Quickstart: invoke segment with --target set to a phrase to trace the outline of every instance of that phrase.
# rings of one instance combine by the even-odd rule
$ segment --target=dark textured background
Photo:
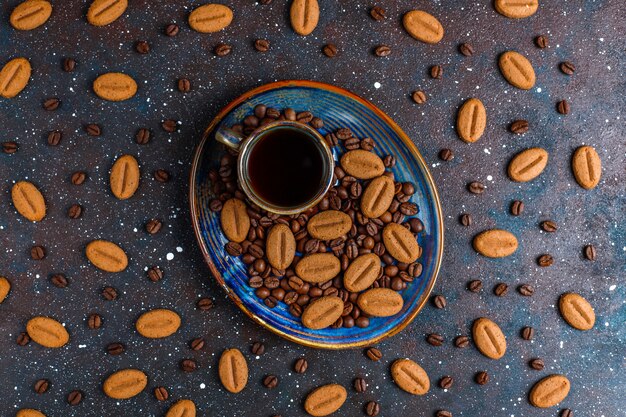
[[[0,416],[11,416],[21,407],[39,408],[49,416],[159,416],[176,398],[193,398],[202,416],[301,416],[303,396],[318,385],[336,381],[349,388],[349,399],[338,415],[360,416],[364,402],[377,399],[385,416],[432,416],[437,409],[448,409],[456,416],[556,416],[558,411],[531,408],[526,395],[533,382],[550,373],[565,373],[573,383],[571,393],[561,406],[573,409],[576,416],[626,416],[626,306],[625,92],[625,55],[626,8],[622,1],[542,1],[537,15],[517,22],[498,15],[488,0],[439,2],[381,1],[389,18],[375,23],[367,14],[372,2],[322,1],[321,23],[310,37],[298,37],[289,27],[286,1],[278,0],[265,7],[250,1],[228,2],[236,14],[233,24],[221,33],[202,35],[189,30],[185,17],[201,1],[133,1],[124,16],[107,27],[95,28],[85,22],[86,2],[54,1],[54,13],[45,26],[30,32],[15,32],[7,22],[16,0],[0,5],[0,61],[23,55],[30,60],[34,69],[30,84],[15,100],[0,99],[0,141],[15,140],[21,147],[15,155],[0,154],[0,274],[10,278],[14,288],[0,310]],[[316,351],[285,342],[256,325],[228,301],[210,277],[197,248],[188,214],[187,187],[191,156],[204,128],[222,106],[252,87],[277,79],[310,78],[346,87],[382,108],[414,139],[430,166],[443,200],[446,225],[446,246],[443,266],[435,291],[446,295],[449,307],[440,311],[429,305],[402,334],[380,344],[384,359],[377,364],[366,359],[361,351]],[[451,344],[455,336],[469,333],[471,321],[483,315],[498,321],[508,338],[508,352],[500,361],[489,360],[473,348],[459,350]],[[46,350],[33,343],[21,348],[14,340],[34,314],[52,315],[64,323],[71,334],[71,342],[61,350]],[[515,231],[522,244],[516,254],[503,260],[482,259],[470,248],[471,236],[494,225]],[[216,365],[220,352],[226,347],[239,347],[249,359],[250,381],[243,394],[227,394],[218,383]],[[139,157],[143,179],[135,197],[120,202],[110,194],[107,175],[114,159],[123,152]],[[184,317],[180,331],[166,340],[147,340],[134,333],[133,322],[142,311],[157,307],[173,308]],[[488,111],[488,128],[479,142],[468,145],[457,139],[453,121],[460,102],[473,95],[482,99]],[[19,179],[33,180],[45,194],[49,212],[43,223],[30,224],[18,215],[10,203],[9,188]],[[130,267],[121,274],[106,274],[89,265],[83,255],[85,243],[96,238],[111,239],[127,249]],[[433,385],[427,396],[413,397],[399,390],[389,378],[389,364],[398,357],[412,357],[428,371]],[[534,182],[520,185],[506,179],[506,163],[516,151],[538,145],[551,152],[546,171]],[[106,399],[100,385],[107,374],[124,367],[142,368],[149,377],[149,389],[130,401]],[[431,47],[411,39],[400,26],[401,14],[417,6],[435,14],[447,31],[442,43]],[[584,191],[575,183],[568,164],[573,150],[583,143],[595,146],[603,160],[603,178],[596,190]],[[583,333],[566,326],[555,307],[560,293],[577,290],[594,305],[598,319],[593,330]],[[497,69],[497,55],[507,49],[519,50],[534,63],[538,84],[529,92],[508,86]],[[139,82],[139,93],[125,103],[103,102],[90,91],[96,75],[109,71],[125,71]],[[532,129],[522,137],[507,133],[506,126],[516,118],[528,118]],[[153,216],[166,222],[162,233],[149,237],[142,225]],[[47,279],[52,272],[65,272],[71,283],[65,290],[53,287]],[[128,351],[120,357],[107,356],[103,348],[112,341],[124,341]],[[143,147],[133,141],[139,127],[151,127],[155,139]],[[100,330],[88,330],[84,320],[90,312],[101,312],[105,323]],[[121,291],[118,301],[105,302],[99,294],[103,285],[113,285]],[[80,388],[87,397],[77,408],[65,404],[66,394]],[[82,220],[69,220],[65,210],[76,201],[86,207]],[[61,129],[65,137],[58,148],[46,145],[47,130]],[[146,267],[160,265],[166,278],[154,284],[145,277]],[[198,360],[199,371],[183,374],[177,363],[188,356]],[[49,249],[45,261],[31,261],[28,250],[37,243]],[[180,133],[168,134],[159,127],[164,118],[181,120]],[[214,297],[216,307],[207,313],[195,309],[195,302],[202,296]],[[484,195],[469,195],[465,184],[476,179],[488,184]],[[43,98],[57,95],[63,104],[55,113],[42,110]],[[158,403],[150,391],[159,384],[169,388],[171,401]],[[429,332],[440,332],[447,339],[443,347],[432,347],[423,340]],[[233,44],[233,53],[222,59],[211,52],[219,41]],[[68,179],[74,170],[87,170],[89,178],[83,186],[73,186]],[[306,375],[293,374],[292,362],[302,355],[310,361]],[[159,167],[170,171],[174,178],[167,184],[156,183],[151,173]],[[541,233],[538,223],[550,217],[560,225],[557,234]],[[186,342],[199,335],[208,339],[206,350],[193,353]],[[526,212],[517,218],[508,214],[511,200],[524,199]],[[554,254],[555,266],[538,269],[534,259],[542,253]],[[268,372],[280,376],[278,388],[267,391],[260,380]],[[264,55],[251,47],[255,38],[269,38],[273,47]],[[322,55],[321,47],[329,41],[337,44],[341,53],[332,60]],[[350,387],[355,376],[367,378],[369,391],[359,395]],[[597,262],[584,261],[581,250],[589,242],[598,248]],[[52,382],[48,393],[37,396],[31,386],[40,377]],[[161,34],[165,23],[179,22],[182,32],[173,39]],[[248,352],[252,341],[265,341],[268,351],[257,359]],[[96,139],[85,134],[84,123],[101,123],[104,134]],[[501,299],[492,294],[493,285],[501,280],[510,284],[510,293]],[[174,88],[178,77],[190,78],[194,90],[184,95]],[[465,290],[467,280],[481,278],[486,288],[478,295]],[[426,92],[429,102],[418,107],[408,97],[418,87]],[[76,73],[62,72],[61,60],[68,55],[79,61]],[[522,282],[534,285],[536,294],[524,299],[513,289]],[[522,341],[518,331],[527,324],[537,328],[534,342]],[[370,51],[379,44],[389,44],[394,52],[387,58],[377,58]],[[445,66],[443,80],[430,80],[427,69],[435,63]],[[560,61],[571,60],[578,70],[568,78],[557,69]],[[565,97],[571,104],[571,115],[557,115],[554,104]],[[457,44],[470,41],[476,52],[470,59],[458,54]],[[456,158],[447,164],[436,157],[441,147],[453,148]],[[531,41],[538,33],[548,35],[550,47],[540,51]],[[492,378],[486,387],[473,383],[473,375],[486,369]],[[144,38],[153,48],[149,55],[137,55],[133,45]],[[545,371],[531,371],[526,362],[536,356],[546,360]],[[454,386],[446,392],[435,385],[444,374],[454,376]],[[466,229],[457,222],[460,212],[472,213],[475,224]]]

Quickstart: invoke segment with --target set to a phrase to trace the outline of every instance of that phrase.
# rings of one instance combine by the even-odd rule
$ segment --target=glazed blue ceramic
[[[414,144],[390,118],[370,103],[347,91],[331,85],[309,81],[282,81],[259,87],[243,95],[223,109],[208,127],[196,153],[191,172],[190,191],[191,214],[198,242],[212,274],[226,291],[231,299],[250,317],[268,329],[290,340],[312,347],[337,349],[370,345],[399,331],[412,321],[427,301],[439,271],[443,249],[443,229],[442,214],[438,195],[427,167]],[[209,170],[218,166],[220,157],[226,149],[213,138],[216,129],[239,123],[259,104],[279,109],[290,107],[298,111],[308,110],[325,121],[320,133],[324,135],[341,127],[349,127],[358,138],[370,137],[377,144],[373,151],[380,156],[395,155],[397,165],[392,169],[397,180],[413,182],[416,192],[411,201],[419,206],[418,216],[424,224],[424,231],[419,234],[418,241],[423,250],[420,261],[423,266],[423,273],[403,290],[404,307],[396,316],[384,318],[371,318],[369,327],[313,330],[303,327],[299,319],[292,316],[283,302],[273,309],[268,308],[249,286],[245,265],[238,259],[228,255],[223,246],[228,242],[221,230],[219,215],[208,208],[212,197]],[[335,148],[335,160],[340,155]]]

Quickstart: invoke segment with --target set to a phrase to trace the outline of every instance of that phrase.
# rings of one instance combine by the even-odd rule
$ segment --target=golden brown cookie
[[[271,266],[277,269],[282,270],[287,269],[291,264],[294,258],[296,250],[296,243],[294,235],[289,226],[282,224],[276,224],[271,228],[267,234],[266,245],[266,255]]]
[[[317,417],[330,415],[340,409],[347,398],[347,392],[345,388],[338,384],[329,384],[317,388],[307,395],[304,404],[305,411],[310,415]]]
[[[326,328],[331,325],[340,318],[342,313],[343,313],[344,303],[339,297],[333,296],[322,296],[313,301],[305,308],[301,317],[302,323],[307,328],[316,330]]]
[[[573,327],[579,330],[590,330],[595,325],[595,313],[593,308],[587,300],[578,294],[574,293],[566,293],[561,296],[559,300],[559,309],[564,320]]]
[[[7,278],[0,276],[0,305],[5,300],[9,293],[11,288],[11,285]]]
[[[328,281],[338,275],[341,269],[341,263],[339,259],[331,253],[316,253],[303,257],[296,265],[295,272],[301,279],[310,283],[319,283]]]
[[[378,317],[387,317],[395,315],[403,309],[403,299],[401,295],[392,289],[386,288],[372,288],[359,295],[357,302],[360,309],[369,316]]]
[[[571,163],[574,176],[578,184],[585,189],[594,189],[600,181],[602,168],[601,160],[598,154],[594,148],[590,146],[581,146],[574,152]]]
[[[474,323],[472,329],[473,340],[480,352],[492,359],[500,359],[506,353],[506,339],[499,326],[494,322],[486,318],[479,318]]]
[[[462,105],[458,112],[456,126],[457,132],[462,140],[469,143],[476,142],[483,134],[486,124],[486,111],[482,102],[476,98],[470,98]]]
[[[395,190],[394,187],[394,181],[389,177],[385,175],[373,179],[367,186],[361,198],[361,212],[366,216],[370,218],[377,218],[384,214],[389,208],[393,200]]]
[[[126,269],[128,263],[128,259],[124,251],[116,244],[108,241],[100,240],[95,240],[86,245],[86,256],[93,265],[102,270],[108,272],[120,272]]]
[[[225,350],[220,357],[218,368],[219,377],[222,384],[229,392],[234,393],[241,392],[246,386],[248,379],[248,366],[245,358],[239,350],[234,348]]]
[[[505,79],[512,85],[520,89],[529,90],[534,86],[536,78],[533,67],[529,60],[522,55],[514,51],[507,51],[500,56],[499,61],[499,68]]]
[[[351,292],[360,292],[371,286],[378,277],[382,266],[381,259],[374,253],[368,253],[359,256],[350,263],[344,274],[343,282],[346,289]]]
[[[321,240],[332,240],[345,235],[349,232],[352,226],[352,219],[344,212],[336,210],[326,210],[314,215],[309,221],[307,225],[307,231],[311,237]]]
[[[31,66],[29,62],[26,58],[15,58],[6,63],[0,72],[0,96],[6,98],[12,98],[16,96],[25,88],[29,81],[31,74]]]
[[[168,410],[165,417],[196,417],[196,407],[194,402],[188,399],[181,399],[172,405]]]
[[[17,211],[25,218],[33,222],[40,221],[46,216],[46,204],[43,196],[36,186],[29,182],[25,181],[19,181],[12,187],[11,194],[13,203]]]
[[[391,365],[391,372],[393,380],[400,388],[409,393],[415,395],[424,395],[429,391],[430,385],[429,377],[423,368],[413,361],[409,359],[398,359]]]
[[[193,10],[189,16],[188,21],[191,28],[196,31],[202,33],[212,33],[222,30],[231,24],[233,17],[233,11],[228,7],[221,4],[206,4]]]
[[[396,223],[388,223],[383,230],[383,242],[388,253],[395,259],[401,262],[408,263],[415,262],[421,255],[421,249],[412,233],[405,227]]]
[[[524,18],[531,16],[538,10],[538,0],[495,0],[494,5],[497,12],[506,17],[517,19]]]
[[[21,409],[16,413],[16,417],[47,417],[43,413],[37,410],[33,409]]]
[[[136,369],[123,369],[112,374],[103,382],[103,392],[109,397],[115,399],[128,399],[137,395],[143,391],[147,385],[148,379],[145,373]]]
[[[505,230],[499,229],[491,229],[482,232],[473,238],[473,248],[479,253],[484,256],[492,258],[499,258],[508,256],[514,253],[518,246],[517,238],[511,233]]]
[[[434,44],[438,43],[444,37],[444,29],[441,23],[435,17],[424,11],[420,10],[414,10],[406,13],[403,17],[403,25],[405,29],[412,37],[425,43]]]
[[[520,182],[528,182],[540,175],[548,164],[548,152],[541,148],[529,148],[517,154],[510,162],[508,166],[508,175],[513,181]]]
[[[529,397],[530,403],[536,407],[543,408],[547,408],[552,407],[558,404],[566,398],[570,389],[570,381],[563,375],[550,375],[537,382],[530,391]]]
[[[10,22],[13,27],[18,30],[32,30],[44,24],[49,18],[52,12],[52,6],[47,0],[28,0],[19,4],[13,11],[10,17]]]
[[[233,198],[226,201],[223,206],[221,213],[221,226],[223,231],[227,238],[231,241],[240,243],[246,239],[247,237],[250,226],[250,219],[244,202],[235,198]]]
[[[358,149],[356,150],[349,151],[342,155],[340,162],[341,166],[347,174],[353,176],[358,179],[371,179],[380,176],[384,173],[385,169],[383,161],[374,153],[367,151]]]
[[[121,200],[124,200],[132,197],[138,188],[140,179],[140,172],[137,160],[132,155],[121,155],[115,162],[111,170],[110,177],[110,188],[115,197]]]
[[[103,74],[96,78],[93,84],[93,89],[97,96],[105,100],[116,102],[128,100],[136,94],[138,88],[137,84],[133,78],[125,74],[117,72],[113,72]]]
[[[49,317],[41,316],[36,316],[29,320],[26,326],[26,330],[30,338],[35,342],[42,346],[49,348],[58,348],[62,347],[69,342],[69,334],[63,325],[59,322]]]
[[[171,310],[163,309],[154,309],[144,313],[137,319],[135,327],[139,334],[147,338],[165,338],[175,333],[179,328],[181,324],[181,318],[177,313]]]
[[[308,35],[313,32],[318,23],[320,14],[319,5],[317,0],[293,0],[290,10],[290,19],[292,27],[297,34],[304,36]]]
[[[128,0],[94,0],[88,10],[87,15],[87,19],[89,23],[95,26],[105,26],[115,21],[126,11],[128,4]]]

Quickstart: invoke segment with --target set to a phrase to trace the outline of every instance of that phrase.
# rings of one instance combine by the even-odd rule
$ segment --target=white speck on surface
[[[375,88],[378,89],[382,86],[381,85],[379,82],[375,82],[374,85]]]
[[[170,252],[170,253],[167,254],[166,257],[167,260],[170,261],[174,259],[174,254]]]

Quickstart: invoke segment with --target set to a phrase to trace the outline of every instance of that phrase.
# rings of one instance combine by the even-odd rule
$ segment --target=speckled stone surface
[[[537,15],[516,22],[494,12],[491,2],[381,2],[389,17],[380,23],[368,17],[369,3],[322,1],[320,24],[311,36],[300,38],[290,29],[286,1],[275,0],[265,7],[252,1],[229,2],[236,14],[232,25],[222,32],[203,36],[188,29],[185,16],[201,2],[172,1],[166,2],[133,1],[123,18],[101,29],[86,24],[87,2],[55,1],[51,20],[32,32],[16,32],[7,22],[15,0],[0,5],[0,61],[23,55],[30,60],[34,71],[29,85],[16,99],[0,100],[0,141],[18,141],[20,148],[15,155],[0,154],[0,274],[9,278],[14,288],[0,308],[0,416],[12,416],[20,408],[38,408],[50,416],[161,416],[177,398],[194,399],[202,416],[302,416],[302,398],[316,386],[334,381],[348,387],[348,399],[338,415],[362,416],[364,402],[378,400],[384,416],[431,416],[442,408],[458,416],[556,416],[560,408],[571,408],[577,416],[621,416],[626,414],[626,285],[626,194],[625,52],[626,10],[620,1],[541,1]],[[188,213],[188,173],[193,152],[207,123],[222,106],[246,90],[269,81],[294,78],[315,79],[348,88],[386,111],[411,136],[430,165],[443,201],[446,226],[445,260],[435,291],[445,295],[449,305],[441,311],[429,305],[403,333],[380,344],[383,360],[371,363],[360,351],[316,351],[285,342],[248,320],[212,281],[197,248]],[[469,335],[473,319],[485,315],[499,323],[508,339],[507,355],[497,362],[484,357],[474,348],[456,349],[452,342],[456,335]],[[63,322],[72,336],[68,346],[48,351],[33,343],[21,348],[15,342],[31,315],[49,315]],[[115,158],[124,152],[137,156],[143,173],[138,193],[128,201],[117,201],[108,190],[108,172]],[[228,394],[218,382],[216,366],[221,350],[238,346],[250,362],[250,385],[239,395]],[[8,190],[20,178],[36,182],[48,201],[48,216],[39,224],[28,223],[14,211]],[[520,249],[510,258],[495,260],[479,257],[470,246],[472,235],[494,226],[510,229],[520,238]],[[146,340],[134,332],[134,321],[143,311],[159,307],[175,309],[184,317],[180,331],[166,340]],[[551,153],[547,170],[532,183],[516,184],[506,178],[506,164],[515,152],[530,146],[542,146]],[[93,268],[83,256],[85,243],[96,238],[111,239],[125,248],[131,260],[128,270],[108,275]],[[428,371],[433,385],[427,396],[413,397],[398,389],[390,379],[389,364],[398,357],[412,357]],[[479,142],[467,145],[454,132],[455,113],[462,100],[479,96],[488,110],[488,127]],[[416,6],[437,15],[447,31],[442,42],[433,46],[419,43],[403,32],[400,15]],[[560,406],[545,411],[533,408],[526,398],[532,383],[551,373],[564,373],[573,385],[569,396]],[[507,85],[497,69],[497,56],[507,49],[519,50],[531,60],[537,73],[537,85],[528,92]],[[146,391],[131,400],[119,401],[104,397],[101,381],[115,370],[130,367],[142,369],[150,378]],[[584,143],[596,147],[603,162],[603,177],[597,189],[586,192],[575,183],[569,164],[573,150]],[[593,304],[597,317],[595,328],[585,333],[572,329],[560,318],[556,306],[560,293],[576,290]],[[101,72],[124,71],[139,83],[138,96],[124,103],[103,102],[91,92],[91,83]],[[530,132],[520,137],[507,132],[508,123],[518,118],[530,120]],[[152,129],[153,141],[137,146],[133,136],[141,126]],[[104,316],[101,330],[88,330],[85,317],[93,311]],[[164,221],[162,232],[148,236],[143,225],[152,217]],[[49,275],[64,272],[71,283],[63,290],[50,285]],[[74,408],[66,403],[66,395],[75,388],[84,391],[85,400]],[[157,264],[166,272],[160,283],[149,282],[145,270]],[[232,54],[218,59],[211,50],[221,41],[234,45]],[[45,144],[48,130],[63,130],[63,140],[57,148]],[[465,184],[478,179],[488,186],[483,195],[468,194]],[[120,340],[128,349],[120,356],[108,356],[104,346]],[[63,103],[55,113],[42,110],[43,99],[57,96]],[[186,374],[177,365],[184,358],[196,358],[200,369]],[[199,297],[214,297],[215,308],[205,313],[194,306]],[[180,120],[180,132],[169,134],[160,128],[162,119]],[[110,284],[121,292],[116,301],[104,301],[99,291]],[[293,373],[293,362],[302,355],[310,361],[306,375]],[[30,246],[45,245],[48,256],[39,262],[30,259]],[[75,73],[63,73],[60,62],[69,55],[79,61]],[[595,262],[583,260],[582,247],[592,242],[599,252]],[[82,219],[70,220],[65,211],[75,202],[85,208]],[[541,231],[538,224],[547,218],[556,221],[560,229],[552,235]],[[554,266],[540,269],[534,260],[545,252],[555,256]],[[51,380],[49,392],[36,395],[32,386],[39,377]],[[251,44],[258,37],[271,41],[270,52],[258,54]],[[524,200],[526,211],[517,218],[508,213],[513,199]],[[443,347],[426,344],[425,335],[434,331],[446,337]],[[151,177],[155,169],[168,169],[173,179],[163,185]],[[339,56],[329,60],[320,51],[327,42],[338,44]],[[464,289],[470,279],[483,279],[484,290],[477,295]],[[351,381],[360,375],[370,384],[366,393],[355,393]],[[86,135],[83,125],[98,122],[104,131],[100,138]],[[279,386],[269,391],[260,382],[265,374],[277,374]],[[164,385],[170,392],[170,400],[158,403],[151,390]],[[163,35],[164,25],[179,22],[182,32],[172,39]],[[425,90],[428,100],[421,107],[409,100],[414,89]],[[566,77],[557,67],[564,59],[576,64],[576,74]],[[82,186],[71,185],[70,174],[78,169],[89,173]],[[190,78],[193,90],[185,95],[176,90],[177,78]],[[427,69],[436,63],[444,66],[443,80],[431,80]],[[535,286],[533,297],[521,297],[514,289],[523,282]],[[372,55],[373,47],[387,43],[393,51],[386,59]],[[456,157],[448,164],[437,160],[442,147],[453,148]],[[266,353],[256,358],[248,349],[254,340],[266,343]],[[208,341],[203,351],[193,352],[188,341],[200,335]],[[537,329],[533,342],[524,341],[518,333],[527,324]],[[558,115],[554,104],[563,98],[571,103],[570,115]],[[471,42],[476,54],[465,58],[456,49],[460,42]],[[509,293],[500,299],[491,290],[500,280],[509,284]],[[133,47],[138,40],[150,41],[151,53],[140,56]],[[482,369],[490,374],[489,384],[480,387],[472,379]],[[537,356],[545,360],[546,369],[535,372],[526,363]],[[461,227],[457,218],[463,211],[473,214],[473,226]],[[532,43],[539,33],[548,36],[550,47],[541,50]],[[447,374],[455,379],[449,391],[438,388],[437,381]]]

